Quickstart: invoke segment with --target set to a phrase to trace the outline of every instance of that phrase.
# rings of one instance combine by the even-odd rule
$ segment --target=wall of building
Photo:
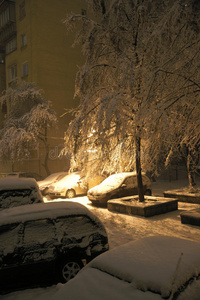
[[[70,12],[81,13],[82,9],[87,9],[86,0],[24,0],[15,0],[17,40],[17,49],[6,56],[6,85],[9,86],[8,73],[8,67],[15,64],[17,65],[17,79],[24,80],[36,83],[38,87],[44,90],[46,98],[52,103],[52,108],[56,111],[58,118],[58,127],[51,130],[48,134],[49,140],[51,144],[50,156],[54,153],[54,159],[50,158],[50,165],[51,172],[60,171],[60,168],[65,168],[69,166],[69,159],[66,159],[65,163],[59,158],[55,159],[56,155],[60,150],[64,142],[63,138],[69,122],[71,119],[71,115],[65,115],[62,119],[60,116],[64,113],[66,109],[74,107],[78,104],[73,97],[74,93],[75,77],[79,66],[83,64],[84,59],[81,53],[80,47],[73,48],[72,45],[75,35],[74,31],[67,35],[65,26],[62,21]],[[28,68],[28,74],[22,77],[22,68],[23,64],[27,64]],[[21,16],[21,8],[23,3],[25,3],[25,16]],[[23,46],[22,41],[25,35],[27,44]],[[40,147],[41,152],[40,157],[44,156],[42,145]],[[40,173],[44,174],[44,169],[41,168]]]

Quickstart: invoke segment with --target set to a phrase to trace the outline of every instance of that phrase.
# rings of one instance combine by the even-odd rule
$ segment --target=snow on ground
[[[199,204],[194,204],[180,203],[177,211],[170,212],[166,214],[159,215],[148,218],[127,215],[111,212],[104,208],[92,206],[86,195],[85,197],[79,197],[74,199],[74,201],[81,203],[94,213],[102,222],[106,228],[108,235],[110,246],[111,249],[115,247],[136,239],[148,236],[157,235],[165,235],[189,239],[195,241],[200,241],[200,227],[191,225],[181,224],[180,213],[181,211],[199,207]],[[21,300],[25,299],[27,300],[40,299],[44,300],[48,298],[50,294],[54,293],[58,288],[59,285],[46,288],[21,291],[22,292],[16,292],[0,296],[0,300]],[[163,196],[163,191],[183,187],[187,185],[187,181],[181,180],[183,181],[159,181],[152,183],[153,196]],[[63,201],[70,201],[68,200],[62,200]]]

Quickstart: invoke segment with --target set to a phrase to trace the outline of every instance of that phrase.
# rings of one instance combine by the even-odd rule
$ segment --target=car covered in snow
[[[84,176],[79,172],[73,172],[75,173],[70,173],[68,174],[60,180],[49,186],[49,194],[50,198],[60,198],[58,197],[73,198],[79,195],[86,195],[88,190],[88,185],[86,181],[85,183]]]
[[[37,183],[35,179],[31,178],[5,177],[7,178],[0,179],[0,210],[5,209],[11,207],[19,206],[27,204],[43,203],[43,198],[40,191]]]
[[[111,175],[103,181],[98,185],[92,188],[87,192],[87,196],[89,200],[93,203],[98,204],[106,204],[108,200],[115,198],[117,198],[134,195],[138,193],[137,182],[136,172],[125,172],[123,173],[119,173]],[[149,178],[144,174],[142,174],[143,184],[144,194],[149,195],[151,195],[152,192],[151,187],[151,182]]]
[[[61,282],[65,282],[73,278],[84,265],[100,254],[108,250],[108,240],[106,231],[99,219],[95,216],[84,206],[78,203],[70,202],[53,202],[33,205],[26,205],[7,209],[0,211],[0,290],[1,292],[10,287],[18,287],[32,284],[34,285]]]
[[[34,172],[10,172],[12,173],[8,173],[6,177],[11,177],[26,178],[33,178],[37,181],[42,180],[43,178],[42,176]]]
[[[200,243],[184,239],[166,236],[152,236],[133,241],[113,249],[97,257],[81,270],[76,277],[61,287],[53,296],[52,300],[63,300],[67,299],[74,300],[103,300],[128,300],[132,299],[137,300],[159,300],[163,299],[178,300],[200,300]]]
[[[41,192],[43,195],[47,195],[49,191],[49,186],[50,186],[55,183],[62,179],[64,177],[69,173],[66,172],[55,172],[57,173],[52,173],[52,174],[48,176],[43,180],[38,181],[39,188]]]

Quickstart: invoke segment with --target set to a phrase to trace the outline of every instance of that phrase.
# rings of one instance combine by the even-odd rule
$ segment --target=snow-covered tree
[[[165,148],[165,155],[163,157],[167,164],[175,157],[185,157],[188,172],[189,186],[195,185],[193,174],[198,161],[200,140],[200,122],[199,118],[200,108],[200,2],[195,0],[189,0],[187,1],[175,1],[171,8],[163,19],[161,25],[154,34],[149,45],[152,56],[158,55],[158,59],[155,62],[155,70],[151,80],[146,100],[143,104],[144,106],[148,105],[147,114],[142,116],[146,119],[146,126],[152,139],[150,150],[155,158],[158,153],[154,146]],[[145,111],[143,106],[143,112]]]
[[[89,166],[90,171],[98,170],[108,173],[123,171],[137,170],[138,178],[139,199],[143,202],[142,188],[141,165],[145,171],[152,168],[158,160],[165,157],[169,147],[169,141],[163,133],[163,127],[166,132],[170,108],[181,98],[182,87],[187,83],[192,83],[192,79],[184,71],[187,64],[191,60],[197,63],[197,42],[192,49],[187,48],[188,43],[184,44],[187,39],[188,30],[193,37],[196,24],[192,24],[191,15],[194,10],[195,0],[188,0],[186,5],[185,1],[131,0],[116,0],[110,1],[90,0],[96,13],[96,17],[93,21],[86,16],[72,14],[66,18],[65,22],[68,30],[72,28],[78,19],[82,21],[82,26],[75,42],[80,42],[87,60],[77,74],[75,96],[80,97],[80,106],[74,111],[75,117],[71,123],[65,137],[66,143],[66,151],[71,151],[74,155],[74,167],[81,167]],[[181,65],[180,71],[182,76],[175,70]],[[189,53],[188,62],[186,58],[191,49],[196,51]],[[186,98],[187,87],[183,91]],[[162,142],[165,138],[166,145]],[[184,38],[182,42],[182,31]]]
[[[17,82],[3,92],[2,96],[0,98],[0,103],[6,103],[8,107],[8,112],[5,119],[3,127],[0,132],[0,158],[8,159],[14,162],[29,157],[31,148],[32,149],[37,147],[40,140],[44,144],[46,151],[45,159],[43,165],[48,175],[50,173],[48,166],[48,154],[49,146],[47,138],[47,129],[56,124],[57,120],[56,114],[50,107],[50,103],[45,99],[43,91],[37,87],[34,83],[26,82]]]

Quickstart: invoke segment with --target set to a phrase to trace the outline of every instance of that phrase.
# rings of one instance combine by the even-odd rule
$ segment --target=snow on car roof
[[[200,243],[194,242],[189,240],[166,236],[151,236],[131,242],[119,247],[115,248],[108,252],[98,257],[85,267],[91,267],[105,272],[129,283],[138,289],[144,291],[150,290],[151,291],[160,293],[164,297],[169,297],[171,289],[174,285],[178,289],[191,278],[200,274]]]
[[[53,295],[53,299],[63,300],[67,297],[74,300],[83,299],[91,300],[96,299],[104,299],[108,300],[113,299],[142,299],[169,299],[171,291],[174,293],[180,289],[190,278],[197,276],[200,272],[200,243],[194,242],[189,240],[166,236],[152,236],[136,240],[115,248],[97,257],[84,267],[76,277],[63,286]],[[200,299],[191,295],[180,299]]]
[[[41,203],[32,205],[32,204],[15,207],[6,209],[0,211],[0,225],[10,224],[20,222],[22,222],[44,218],[55,218],[59,216],[76,215],[87,215],[94,220],[98,220],[98,218],[93,215],[86,207],[78,203],[70,202],[70,201],[66,203],[61,202],[51,203]]]
[[[0,179],[0,189],[1,191],[4,190],[28,189],[35,187],[37,187],[37,183],[35,179],[31,178],[23,178],[13,177],[10,177],[6,178]]]
[[[57,173],[53,173],[48,176],[44,179],[39,181],[38,182],[39,185],[51,182],[53,179],[57,179],[58,177],[62,175],[65,176],[69,173],[65,172],[55,172]]]

